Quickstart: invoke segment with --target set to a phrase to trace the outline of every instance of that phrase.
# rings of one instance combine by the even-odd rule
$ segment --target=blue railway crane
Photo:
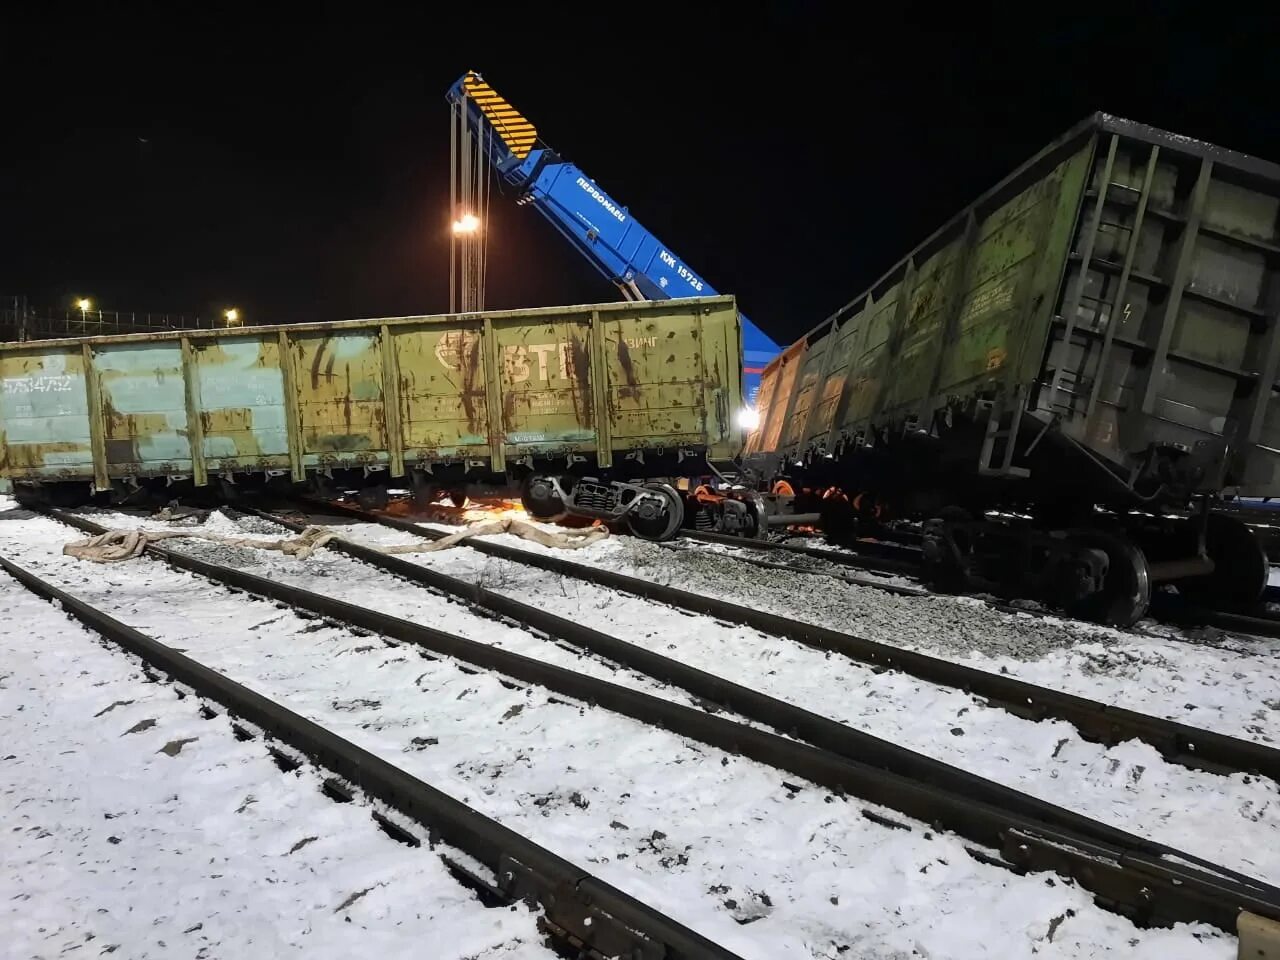
[[[717,295],[717,290],[670,250],[577,166],[565,160],[538,138],[536,127],[501,97],[476,72],[468,72],[449,89],[447,100],[464,110],[468,129],[482,143],[495,176],[519,190],[518,204],[533,205],[595,268],[618,287],[627,300],[659,300],[678,297]],[[743,427],[754,428],[754,405],[764,367],[779,353],[779,347],[744,315],[740,317],[743,334],[744,395],[749,407]]]

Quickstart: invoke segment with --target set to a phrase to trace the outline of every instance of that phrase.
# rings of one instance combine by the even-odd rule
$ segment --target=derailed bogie
[[[686,524],[694,530],[754,538],[762,536],[767,529],[767,508],[762,498],[746,490],[717,490],[707,483],[699,483],[686,496]]]
[[[1131,626],[1146,615],[1151,599],[1151,579],[1146,560],[1140,548],[1124,537],[1095,529],[1071,530],[1041,530],[1028,523],[985,519],[964,519],[955,516],[934,518],[925,523],[922,550],[926,579],[938,588],[953,591],[989,590],[1003,595],[1037,599],[1081,619],[1122,627]]]
[[[661,480],[638,482],[585,476],[535,474],[524,479],[521,498],[526,510],[538,520],[557,521],[572,517],[589,520],[598,520],[611,525],[624,525],[639,538],[656,541],[673,539],[685,521],[684,500],[671,485]]]
[[[922,554],[926,578],[938,589],[993,592],[1037,599],[1078,618],[1121,627],[1131,626],[1145,616],[1158,589],[1172,586],[1181,597],[1216,609],[1243,610],[1260,600],[1270,569],[1260,542],[1244,524],[1234,517],[1210,513],[1192,517],[1150,516],[1139,514],[1097,514],[1091,527],[1041,528],[1029,517],[975,518],[955,509],[925,522]]]

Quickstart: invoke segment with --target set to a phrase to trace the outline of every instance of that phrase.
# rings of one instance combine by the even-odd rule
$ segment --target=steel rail
[[[1212,627],[1260,637],[1280,637],[1280,618],[1268,614],[1211,610],[1187,603],[1182,597],[1161,594],[1152,599],[1151,614],[1164,624],[1187,627]],[[914,587],[873,580],[844,573],[761,559],[741,553],[726,552],[713,555],[765,569],[774,569],[806,576],[823,576],[856,586],[870,588],[903,597],[948,597],[956,594],[939,593],[923,585]],[[765,541],[735,542],[733,537],[710,540],[701,535],[690,539],[731,547],[747,546],[750,551],[773,551],[815,557],[847,569],[868,569],[859,557],[823,549]],[[1066,616],[1061,611],[1029,609],[1007,602],[967,594],[995,612],[1039,619]],[[678,540],[658,545],[669,550],[690,549],[677,546]],[[1091,626],[1099,626],[1088,621],[1079,621]],[[1125,632],[1140,633],[1135,627]]]
[[[174,567],[347,624],[412,644],[586,702],[791,773],[843,795],[848,793],[957,834],[989,849],[969,851],[978,859],[1018,871],[1053,870],[1095,893],[1099,904],[1144,926],[1203,921],[1231,932],[1241,911],[1280,921],[1280,888],[1073,813],[856,731],[846,733],[901,764],[915,764],[913,777],[640,692],[299,588],[195,558],[176,550],[151,544],[146,551]],[[804,711],[705,674],[743,697],[800,715]],[[92,534],[105,528],[75,515],[52,509],[49,515]],[[930,774],[948,779],[951,788],[920,780]],[[840,729],[841,725],[811,714],[812,722]],[[884,821],[883,814],[864,810],[869,820]],[[698,672],[673,662],[668,667]],[[1023,810],[1040,810],[1040,818]]]
[[[901,559],[908,554],[920,556],[920,549],[894,544],[876,542],[864,544],[861,552],[855,548],[853,554],[797,544],[785,544],[769,541],[703,531],[682,530],[679,535],[685,539],[757,551],[784,551],[821,559],[843,566],[887,574],[918,575],[922,565],[917,560]]]
[[[725,552],[707,554],[704,550],[704,555],[720,557],[736,562],[748,564],[763,569],[777,570],[809,576],[823,576],[856,586],[874,588],[894,595],[910,597],[927,597],[937,595],[925,586],[905,586],[844,573],[843,569],[863,569],[858,563],[838,562],[842,571],[825,570],[766,559],[744,553]],[[697,546],[682,546],[678,540],[656,544],[660,548],[675,552],[699,550]],[[782,551],[788,551],[794,549],[788,545],[775,544],[765,550],[775,547]]]
[[[542,907],[544,931],[574,955],[586,947],[592,957],[626,956],[650,960],[737,960],[741,958],[651,907],[353,743],[42,580],[1,556],[0,568],[33,593],[61,607],[67,614],[207,699],[220,703],[232,714],[309,757],[314,762],[427,829],[430,836],[469,855],[493,873],[487,878],[441,854],[454,877],[501,904],[524,900]]]
[[[880,557],[800,545],[758,540],[714,533],[686,531],[681,534],[684,539],[749,551],[787,553],[819,559],[841,567],[889,575],[908,576],[920,581],[921,566],[904,560],[886,559],[893,555],[887,551]],[[1150,613],[1162,622],[1182,626],[1207,626],[1261,637],[1280,638],[1280,618],[1249,610],[1215,610],[1188,604],[1182,598],[1161,596],[1153,600]],[[939,595],[926,588],[913,588],[850,577],[836,576],[846,582],[904,596]],[[987,606],[999,612],[1040,617],[1065,615],[1060,611],[1041,612],[1020,608],[1008,603],[983,600]],[[733,559],[765,567],[779,568],[806,575],[836,575],[822,571],[782,564],[771,564],[748,557],[725,554]],[[907,554],[912,548],[879,543]]]
[[[687,691],[699,702],[711,704],[848,759],[991,804],[1100,841],[1122,845],[1143,844],[1148,854],[1178,856],[1208,869],[1221,870],[1216,865],[1110,827],[1060,807],[726,679],[494,591],[338,536],[325,546],[413,583],[461,600],[481,615],[510,620]],[[300,533],[307,525],[266,511],[242,507],[256,516]]]
[[[1176,625],[1192,627],[1207,626],[1253,636],[1272,638],[1280,637],[1280,618],[1255,612],[1211,610],[1177,602],[1170,602],[1160,605],[1159,617],[1164,622]]]
[[[1085,739],[1111,746],[1136,738],[1154,748],[1169,762],[1218,774],[1245,773],[1261,775],[1280,782],[1280,749],[1108,704],[869,639],[746,607],[729,601],[542,554],[474,538],[467,545],[481,553],[636,595],[643,598],[790,639],[821,650],[835,652],[876,668],[897,670],[925,681],[963,691],[1027,720],[1058,719],[1071,723]],[[404,520],[343,507],[337,509],[352,516],[429,539],[438,539],[445,535]]]

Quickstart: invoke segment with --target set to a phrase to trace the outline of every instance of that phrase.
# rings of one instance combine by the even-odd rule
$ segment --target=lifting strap
[[[139,557],[150,544],[169,539],[199,539],[223,545],[281,552],[303,560],[341,534],[322,526],[311,525],[293,538],[269,540],[225,536],[188,530],[111,530],[87,539],[66,544],[62,550],[65,555],[100,563],[118,562]],[[410,544],[370,547],[384,554],[428,553],[450,548],[473,537],[490,536],[506,533],[552,548],[579,549],[604,539],[611,535],[604,525],[583,530],[548,531],[520,519],[501,519],[478,522],[438,540]]]

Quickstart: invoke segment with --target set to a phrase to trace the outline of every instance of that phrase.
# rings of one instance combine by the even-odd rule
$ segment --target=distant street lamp
[[[87,298],[80,298],[76,301],[76,305],[82,314],[82,320],[84,317],[91,308],[91,301]]]
[[[224,317],[228,326],[238,326],[240,322],[240,315],[238,309],[234,308],[229,308],[224,311]]]
[[[466,213],[458,220],[453,222],[452,226],[452,230],[455,235],[471,235],[478,232],[481,224],[479,218],[470,213]]]

